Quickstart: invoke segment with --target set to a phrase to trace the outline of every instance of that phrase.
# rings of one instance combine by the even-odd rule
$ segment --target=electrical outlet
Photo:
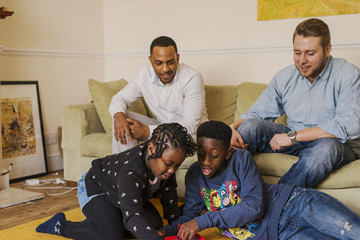
[[[49,134],[45,135],[45,144],[48,145],[56,144],[57,142],[57,134],[55,133],[51,134]]]

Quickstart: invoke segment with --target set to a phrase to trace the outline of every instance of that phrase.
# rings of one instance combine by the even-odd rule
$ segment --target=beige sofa
[[[85,171],[89,169],[92,160],[111,154],[111,118],[107,110],[111,97],[119,90],[126,85],[126,81],[122,80],[111,82],[98,82],[94,80],[89,80],[89,89],[93,99],[93,103],[67,106],[63,110],[63,139],[62,143],[64,155],[64,176],[66,180],[77,181]],[[236,86],[206,86],[206,103],[210,120],[219,120],[229,124],[238,119],[241,114],[248,110],[252,104],[266,87],[268,85],[262,84],[246,82]],[[349,207],[360,216],[360,159],[347,165],[341,169],[332,173],[323,183],[318,186],[318,190],[325,192],[337,198]],[[283,174],[290,168],[293,163],[297,161],[297,157],[281,154],[257,153],[254,158],[265,181],[269,183],[276,183]],[[177,172],[178,190],[179,196],[183,197],[185,192],[184,183],[185,174],[189,166],[196,160],[196,156],[185,160]],[[132,106],[132,110],[150,116],[151,114],[142,100],[140,100]],[[286,120],[284,116],[276,121],[283,123]],[[353,143],[359,145],[358,140]],[[356,152],[360,155],[359,151]]]

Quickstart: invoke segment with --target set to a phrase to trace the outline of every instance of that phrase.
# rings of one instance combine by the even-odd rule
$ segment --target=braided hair
[[[154,145],[156,150],[153,154],[149,156],[149,159],[160,158],[165,150],[170,147],[176,148],[180,148],[188,157],[194,155],[196,150],[196,145],[191,135],[187,133],[187,129],[180,124],[173,122],[175,123],[167,123],[159,125],[153,132],[150,140]]]

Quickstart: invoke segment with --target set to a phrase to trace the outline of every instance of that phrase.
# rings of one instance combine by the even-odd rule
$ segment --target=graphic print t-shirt
[[[209,212],[220,211],[235,205],[241,202],[240,196],[235,192],[238,188],[238,184],[236,180],[227,180],[221,187],[217,189],[212,189],[202,188],[200,192],[203,197],[206,207]],[[219,230],[226,236],[233,239],[247,239],[248,237],[252,238],[255,237],[255,231],[260,227],[261,221],[261,217],[258,220],[237,228],[223,228]]]

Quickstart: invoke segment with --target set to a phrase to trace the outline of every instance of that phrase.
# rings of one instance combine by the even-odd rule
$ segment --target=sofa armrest
[[[102,125],[99,117],[93,103],[89,104],[83,104],[64,106],[62,113],[62,147],[65,149],[79,149],[80,143],[82,137],[92,133],[106,133]]]

